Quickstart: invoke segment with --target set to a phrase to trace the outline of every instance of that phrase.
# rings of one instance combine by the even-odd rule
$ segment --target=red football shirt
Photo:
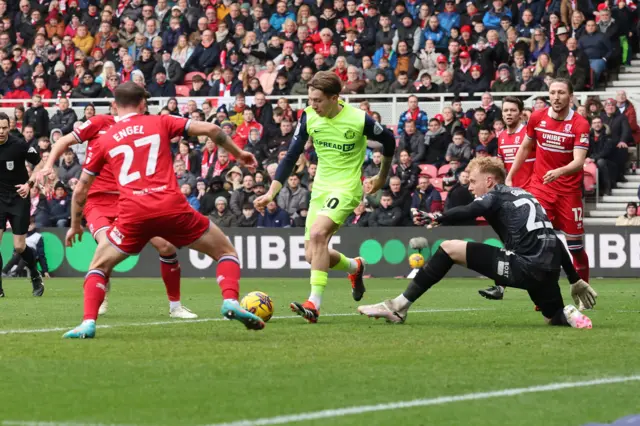
[[[590,125],[587,120],[572,110],[564,120],[557,120],[549,116],[550,107],[533,113],[527,126],[527,135],[536,141],[536,158],[533,176],[531,183],[535,185],[542,185],[544,176],[548,171],[568,165],[573,159],[573,149],[580,149],[588,150]],[[555,191],[563,193],[572,193],[582,191],[583,172],[581,168],[576,174],[563,176],[545,186],[550,191]]]
[[[502,132],[498,138],[498,156],[504,163],[507,173],[511,170],[516,154],[526,135],[526,125],[521,123],[514,133],[509,134],[507,128]],[[526,188],[531,178],[536,157],[535,147],[531,152],[518,172],[513,178],[513,187]]]
[[[110,165],[116,177],[116,182],[120,195],[118,206],[118,216],[120,220],[138,221],[148,218],[188,211],[190,207],[184,196],[180,191],[173,169],[170,141],[175,138],[186,134],[191,120],[169,115],[157,116],[134,114],[129,114],[116,120],[115,124],[97,140],[92,150],[88,153],[84,168],[90,174],[98,175],[106,165]]]
[[[95,141],[111,127],[115,121],[114,117],[109,115],[97,115],[88,120],[79,127],[73,130],[72,134],[80,144],[87,142],[87,157],[93,149]],[[97,176],[89,191],[89,196],[93,196],[104,193],[113,194],[117,194],[118,190],[113,173],[109,164],[105,166],[101,171],[99,176]]]

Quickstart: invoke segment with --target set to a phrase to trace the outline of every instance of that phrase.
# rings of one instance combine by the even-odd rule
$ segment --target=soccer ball
[[[409,258],[409,263],[411,267],[411,268],[415,269],[420,268],[424,265],[425,261],[424,257],[422,255],[418,253],[413,253]]]
[[[242,299],[240,303],[243,308],[259,317],[266,322],[272,317],[274,308],[272,299],[266,293],[258,291],[254,291],[249,293]]]

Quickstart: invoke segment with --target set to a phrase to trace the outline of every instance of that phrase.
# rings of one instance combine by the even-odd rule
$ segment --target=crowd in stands
[[[637,44],[637,8],[633,0],[622,0],[617,3],[561,0],[468,0],[396,0],[259,1],[253,4],[224,0],[26,0],[14,1],[0,0],[0,96],[17,101],[10,129],[46,156],[57,139],[96,114],[92,99],[110,97],[119,83],[131,80],[146,87],[153,96],[171,98],[159,114],[174,114],[217,123],[239,146],[255,154],[262,168],[253,174],[235,165],[234,159],[208,139],[174,140],[176,177],[191,205],[221,226],[303,227],[318,160],[309,141],[293,175],[263,216],[255,213],[251,201],[266,190],[291,141],[299,114],[284,97],[270,102],[265,96],[306,95],[308,83],[317,70],[333,70],[344,83],[343,94],[471,93],[465,99],[480,99],[481,107],[466,110],[459,96],[433,118],[420,108],[418,97],[409,97],[406,109],[393,127],[398,137],[396,160],[386,190],[365,199],[349,220],[347,226],[384,226],[411,225],[411,209],[436,211],[471,202],[465,165],[475,156],[496,156],[498,135],[505,129],[500,110],[493,98],[496,93],[544,91],[554,76],[570,78],[576,91],[594,88],[631,59]],[[613,100],[591,97],[585,105],[573,104],[576,111],[592,122],[589,163],[600,170],[601,192],[606,195],[621,181],[640,134],[634,107],[621,90]],[[69,198],[79,175],[87,146],[78,145],[64,155],[58,166],[59,180],[53,192],[42,195],[37,187],[31,191],[32,210],[37,226],[68,226]],[[376,174],[381,154],[370,148],[363,167],[363,178]],[[82,118],[69,106],[68,98],[79,98],[85,108]],[[359,107],[381,122],[381,117],[364,100]],[[184,109],[176,96],[211,98],[206,101],[189,100]],[[546,108],[545,97],[536,98],[533,109]],[[216,105],[219,98],[234,98],[230,107]],[[56,113],[48,114],[46,107],[54,107]],[[31,100],[25,110],[21,100]]]

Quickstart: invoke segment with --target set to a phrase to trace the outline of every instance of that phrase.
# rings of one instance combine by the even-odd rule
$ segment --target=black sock
[[[3,260],[1,252],[0,254],[0,271],[4,272],[3,269]],[[2,289],[2,277],[0,274],[0,292]]]
[[[427,263],[420,269],[403,294],[410,302],[414,302],[426,292],[430,288],[441,280],[452,267],[454,263],[450,256],[440,247]]]
[[[30,247],[26,246],[24,251],[20,255],[25,262],[30,272],[32,277],[37,276],[38,272],[36,266],[36,259],[34,251]]]
[[[556,326],[570,326],[570,325],[567,320],[563,309],[559,309],[551,319],[551,320],[550,324]]]
[[[562,268],[564,271],[570,284],[576,283],[580,278],[574,266],[573,261],[566,247],[560,242],[562,245],[562,256],[561,260]]]

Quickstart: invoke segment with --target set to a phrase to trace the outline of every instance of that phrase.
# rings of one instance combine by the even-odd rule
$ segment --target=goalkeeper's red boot
[[[291,310],[305,319],[308,323],[317,323],[319,316],[319,311],[311,301],[307,300],[307,301],[301,304],[297,302],[292,302],[290,305]]]
[[[364,259],[360,257],[356,257],[354,260],[357,262],[358,266],[357,271],[353,274],[348,274],[348,277],[351,283],[352,287],[352,296],[355,301],[360,301],[365,293],[366,289],[364,285],[363,278],[365,267],[365,263]]]

